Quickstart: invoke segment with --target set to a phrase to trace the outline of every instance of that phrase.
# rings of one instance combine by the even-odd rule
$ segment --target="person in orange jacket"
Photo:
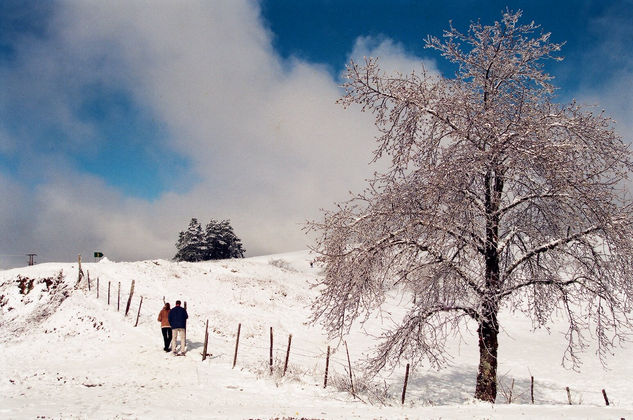
[[[172,339],[172,329],[168,320],[170,311],[170,305],[167,301],[163,308],[160,312],[158,316],[158,320],[161,324],[161,328],[162,334],[164,341],[164,351],[168,352],[171,350],[170,346]]]

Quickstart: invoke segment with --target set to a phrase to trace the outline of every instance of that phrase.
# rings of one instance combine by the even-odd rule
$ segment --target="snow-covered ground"
[[[400,405],[404,366],[374,382],[363,380],[361,373],[354,370],[365,351],[371,347],[380,325],[372,325],[347,337],[359,400],[347,392],[347,360],[343,343],[328,340],[320,327],[309,324],[310,304],[318,292],[308,286],[319,276],[319,268],[310,266],[311,256],[307,251],[287,254],[217,262],[181,263],[163,261],[83,263],[83,271],[91,277],[90,291],[85,278],[76,289],[78,264],[50,263],[0,272],[0,418],[196,418],[241,419],[253,418],[384,419],[513,419],[522,418],[633,419],[633,344],[618,349],[605,370],[588,349],[580,373],[560,367],[564,340],[559,330],[530,332],[530,323],[520,315],[503,314],[499,374],[502,388],[496,406],[472,400],[477,366],[477,341],[473,331],[464,330],[449,346],[455,356],[450,366],[438,371],[420,367],[411,372],[405,404]],[[158,316],[164,298],[173,304],[177,298],[185,302],[190,316],[187,329],[188,353],[184,358],[163,352]],[[332,348],[328,388],[322,388],[327,346]],[[209,324],[209,359],[201,360],[206,320]],[[131,282],[135,279],[135,290],[128,316],[123,315]],[[274,374],[269,371],[270,327],[274,337]],[[237,328],[242,323],[236,368],[232,368]],[[282,374],[290,333],[292,337],[288,370]],[[530,404],[530,376],[535,378],[535,405]],[[600,389],[606,389],[611,405],[606,408]],[[121,283],[121,309],[117,312],[117,291]],[[567,404],[566,386],[570,387],[573,405]],[[506,402],[513,379],[512,405]],[[135,328],[141,295],[140,318]],[[99,298],[95,288],[99,277]],[[107,303],[108,282],[111,302]]]

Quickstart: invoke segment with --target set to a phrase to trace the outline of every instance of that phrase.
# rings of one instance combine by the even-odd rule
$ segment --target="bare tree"
[[[518,25],[521,13],[505,12],[501,21],[487,27],[474,22],[466,34],[451,27],[442,39],[427,37],[426,46],[437,50],[459,68],[452,79],[425,73],[387,75],[380,70],[377,59],[366,59],[364,66],[351,62],[347,70],[346,94],[340,101],[345,106],[360,104],[363,110],[373,113],[380,134],[374,160],[385,157],[391,160],[391,168],[374,177],[367,190],[308,225],[320,233],[315,247],[325,265],[321,297],[314,303],[314,314],[332,333],[345,334],[356,320],[363,322],[385,301],[388,292],[415,296],[398,326],[385,332],[368,365],[377,371],[403,358],[418,363],[426,359],[439,368],[446,360],[445,341],[464,324],[477,325],[480,358],[475,398],[495,402],[497,391],[498,312],[505,307],[522,311],[532,318],[534,327],[546,325],[556,311],[562,311],[569,322],[563,365],[579,366],[579,353],[593,336],[597,341],[600,360],[626,335],[631,326],[633,259],[632,203],[627,196],[624,183],[633,166],[629,150],[613,130],[613,122],[601,113],[595,114],[574,103],[562,106],[553,102],[554,86],[542,66],[544,59],[554,59],[562,44],[551,43],[535,24]]]

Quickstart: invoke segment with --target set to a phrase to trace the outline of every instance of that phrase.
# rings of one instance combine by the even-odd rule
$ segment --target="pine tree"
[[[212,219],[207,225],[205,231],[205,246],[206,244],[205,260],[215,259],[244,258],[244,250],[240,240],[235,234],[229,220],[224,220],[220,222]]]
[[[205,238],[202,231],[202,227],[196,218],[192,218],[189,224],[187,231],[181,231],[179,234],[179,238],[176,244],[177,252],[174,258],[177,261],[184,261],[195,262],[204,260],[206,252]]]
[[[177,261],[187,261],[191,262],[222,259],[237,258],[243,258],[245,251],[241,242],[234,232],[229,220],[223,220],[219,222],[213,219],[208,223],[203,231],[202,227],[196,218],[192,218],[186,231],[179,232],[179,237],[176,243],[177,252],[174,258]]]

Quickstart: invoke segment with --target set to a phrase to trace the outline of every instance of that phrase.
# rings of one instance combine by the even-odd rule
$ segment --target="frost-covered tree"
[[[186,231],[181,231],[176,245],[177,252],[173,260],[180,261],[196,262],[204,260],[206,251],[204,236],[201,225],[196,218],[192,218]]]
[[[601,361],[631,328],[633,261],[632,203],[625,192],[625,181],[633,166],[630,152],[613,129],[613,122],[601,113],[594,113],[575,103],[561,105],[554,102],[552,79],[542,68],[545,59],[554,59],[562,44],[555,44],[535,24],[519,25],[520,13],[505,12],[501,21],[487,27],[474,22],[466,34],[450,27],[442,39],[429,37],[425,43],[456,65],[456,77],[448,78],[423,72],[407,75],[383,73],[377,59],[366,59],[363,65],[351,61],[347,71],[346,94],[341,100],[343,106],[360,105],[364,111],[372,113],[380,133],[374,159],[390,158],[391,168],[375,176],[368,189],[309,225],[320,232],[315,248],[326,265],[321,297],[314,304],[315,319],[320,319],[331,333],[345,334],[354,322],[364,320],[392,293],[409,295],[407,313],[385,332],[368,365],[376,371],[404,359],[416,364],[426,360],[438,368],[446,361],[445,340],[463,325],[477,327],[480,360],[474,397],[494,403],[497,392],[497,357],[500,309],[507,308],[525,312],[532,320],[535,328],[548,324],[554,313],[563,313],[569,323],[562,363],[579,366],[579,352],[586,348],[588,339],[595,339]]]
[[[243,258],[245,251],[240,240],[234,232],[229,220],[223,220],[219,222],[215,220],[211,220],[206,226],[205,231],[205,246],[206,244],[205,260],[218,259],[239,258]]]

